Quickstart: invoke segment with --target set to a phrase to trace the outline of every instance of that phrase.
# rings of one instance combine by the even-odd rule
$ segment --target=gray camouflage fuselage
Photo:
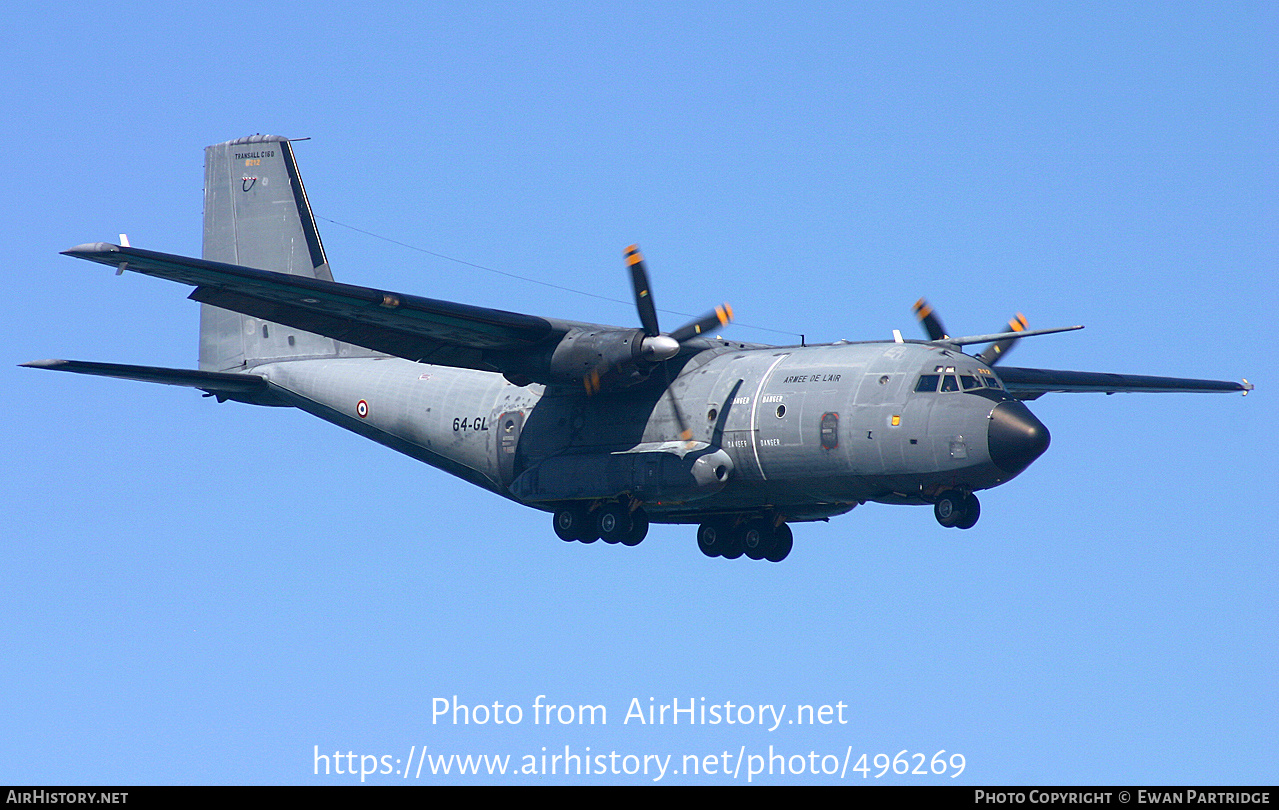
[[[553,513],[554,532],[565,541],[638,544],[652,523],[698,523],[697,545],[707,556],[782,561],[794,545],[789,523],[827,519],[863,503],[930,504],[939,525],[969,530],[981,515],[976,493],[1014,478],[1049,447],[1049,430],[1021,403],[1049,392],[1249,392],[1250,383],[999,366],[999,376],[992,369],[1019,338],[1081,327],[1031,331],[1020,314],[1001,332],[952,338],[922,298],[915,308],[931,340],[772,347],[710,338],[733,317],[726,304],[668,333],[661,330],[639,246],[624,251],[641,328],[603,325],[498,310],[334,281],[288,138],[257,134],[206,148],[203,257],[193,258],[101,242],[78,245],[67,255],[192,286],[190,298],[201,303],[199,370],[62,360],[36,361],[35,367],[199,388],[221,400],[297,407],[517,502]],[[963,345],[992,344],[977,358],[963,353]]]
[[[643,499],[654,522],[700,522],[709,513],[757,512],[765,504],[793,521],[814,520],[845,512],[864,500],[925,504],[943,488],[986,489],[1014,477],[991,462],[987,436],[994,406],[1011,398],[997,388],[919,394],[913,391],[920,374],[941,367],[976,376],[990,372],[970,356],[911,342],[709,350],[691,358],[670,386],[688,416],[700,452],[722,451],[729,461],[722,486],[677,490],[669,501],[649,500],[644,486],[660,491],[661,480],[646,479],[643,462],[625,469],[636,474],[624,491]],[[531,487],[527,475],[562,459],[578,472],[593,459],[609,460],[648,447],[653,458],[678,452],[679,425],[660,384],[643,385],[590,397],[539,385],[515,386],[498,374],[415,363],[390,356],[272,362],[248,370],[264,376],[285,402],[507,497],[550,511],[557,501],[619,495],[608,491],[555,491],[562,483]]]

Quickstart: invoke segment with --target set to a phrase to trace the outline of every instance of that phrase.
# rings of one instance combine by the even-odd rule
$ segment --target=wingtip
[[[120,252],[120,246],[109,243],[101,242],[86,243],[75,246],[67,250],[61,251],[61,255],[67,255],[75,257],[80,257],[96,255],[106,253]]]

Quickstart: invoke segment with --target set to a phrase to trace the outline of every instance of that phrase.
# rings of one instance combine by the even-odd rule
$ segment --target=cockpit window
[[[945,393],[962,391],[977,394],[984,394],[985,389],[1004,390],[1002,383],[987,369],[959,369],[955,367],[938,365],[932,369],[932,373],[925,373],[920,375],[914,388],[915,393],[933,393],[939,391]]]

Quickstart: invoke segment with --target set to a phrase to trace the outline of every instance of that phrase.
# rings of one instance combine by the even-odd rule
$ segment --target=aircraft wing
[[[65,250],[63,254],[194,286],[191,299],[410,360],[491,371],[504,370],[487,361],[485,354],[518,354],[556,344],[569,330],[589,325],[472,306],[295,275],[104,243],[89,243]]]
[[[995,371],[1013,397],[1023,400],[1033,400],[1046,393],[1063,392],[1101,392],[1109,394],[1125,392],[1241,392],[1245,394],[1255,386],[1247,382],[1221,381],[1105,373],[1025,368],[998,366]]]

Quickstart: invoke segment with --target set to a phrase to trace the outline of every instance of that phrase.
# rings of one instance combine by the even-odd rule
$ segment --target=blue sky
[[[315,751],[404,759],[424,744],[431,755],[606,754],[698,755],[868,756],[870,775],[772,774],[756,782],[951,783],[947,776],[876,775],[875,754],[964,755],[963,783],[1274,783],[1279,752],[1279,669],[1273,387],[1266,358],[1276,317],[1276,10],[1266,3],[1004,4],[649,4],[604,9],[592,4],[211,6],[95,3],[0,13],[13,46],[0,56],[11,151],[22,165],[0,180],[10,269],[3,284],[4,506],[0,520],[0,783],[354,783],[359,776],[315,775]],[[725,335],[766,343],[917,335],[909,305],[926,294],[956,333],[986,332],[1021,310],[1034,328],[1083,323],[1085,331],[1023,342],[1014,365],[1255,381],[1254,395],[1049,395],[1031,405],[1054,435],[1051,450],[1015,481],[982,495],[982,522],[964,534],[938,528],[929,509],[867,505],[827,524],[797,525],[795,550],[783,565],[704,559],[689,527],[655,527],[639,548],[560,543],[545,514],[516,506],[298,412],[214,403],[192,391],[16,368],[45,357],[193,367],[198,311],[182,287],[61,257],[58,250],[127,232],[134,246],[199,255],[203,146],[257,132],[313,138],[295,148],[335,274],[342,281],[531,313],[632,326],[622,248],[642,244],[665,325],[729,299],[739,320]],[[632,699],[662,703],[847,705],[845,724],[644,726],[623,722]],[[521,724],[432,723],[434,697],[521,706]],[[607,725],[560,727],[532,722],[541,703],[605,705]],[[620,300],[615,303],[507,278],[369,237],[353,227],[461,260]],[[370,775],[368,783],[542,783],[564,776],[403,777]],[[707,784],[747,781],[740,775],[668,773],[662,781]],[[573,782],[645,784],[653,773],[572,776]]]

